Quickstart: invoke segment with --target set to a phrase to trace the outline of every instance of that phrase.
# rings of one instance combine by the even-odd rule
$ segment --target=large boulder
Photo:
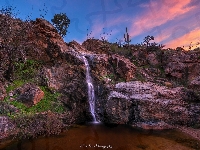
[[[44,98],[44,92],[37,86],[33,84],[29,83],[28,83],[26,84],[25,84],[21,87],[16,89],[14,92],[14,94],[18,95],[16,99],[17,100],[23,103],[27,106],[29,107],[35,105],[39,102]]]
[[[196,123],[200,123],[199,118],[200,120],[200,109],[194,109],[194,102],[189,99],[188,94],[186,94],[187,90],[182,87],[171,88],[163,86],[160,86],[154,83],[150,82],[145,82],[143,83],[139,81],[131,81],[133,82],[119,83],[115,85],[114,89],[110,90],[106,104],[105,111],[104,120],[105,122],[127,124],[135,124],[143,122],[144,123],[166,123],[170,125],[191,125]],[[199,107],[200,105],[199,103],[195,103],[195,105]]]

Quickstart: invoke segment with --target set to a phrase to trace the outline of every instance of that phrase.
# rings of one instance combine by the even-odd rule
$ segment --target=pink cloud
[[[185,1],[177,0],[172,0],[169,2],[166,0],[162,1],[162,3],[157,1],[156,2],[152,0],[149,4],[149,10],[146,11],[140,16],[135,20],[133,22],[131,27],[130,34],[132,37],[136,36],[140,34],[148,31],[157,26],[159,26],[166,23],[171,20],[172,20],[181,15],[183,15],[189,12],[195,8],[195,6],[186,7],[189,3],[190,5],[191,0],[183,0]],[[146,8],[146,5],[145,6]]]

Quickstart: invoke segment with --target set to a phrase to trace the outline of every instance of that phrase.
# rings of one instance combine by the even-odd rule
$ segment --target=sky
[[[187,49],[190,45],[194,48],[197,46],[200,41],[200,0],[122,0],[72,0],[8,0],[0,0],[0,8],[8,6],[16,7],[14,12],[18,12],[17,18],[26,19],[29,15],[32,20],[43,17],[50,22],[54,15],[60,13],[65,13],[70,20],[71,21],[68,30],[68,34],[63,38],[67,42],[74,40],[80,43],[80,44],[88,38],[100,39],[101,37],[105,37],[110,42],[117,42],[120,40],[124,40],[124,35],[126,32],[126,26],[132,43],[133,44],[141,43],[145,37],[149,35],[155,38],[154,42],[165,45],[165,48],[170,48],[183,47]]]

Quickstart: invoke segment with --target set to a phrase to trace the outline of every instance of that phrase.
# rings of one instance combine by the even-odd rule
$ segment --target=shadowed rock
[[[14,93],[18,95],[17,100],[18,101],[19,101],[25,104],[25,105],[30,107],[31,106],[35,105],[39,102],[44,98],[44,92],[37,86],[33,84],[26,84],[21,87],[17,89],[16,89]]]

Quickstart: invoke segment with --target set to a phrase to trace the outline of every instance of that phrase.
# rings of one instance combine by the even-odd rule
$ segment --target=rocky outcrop
[[[111,90],[106,103],[105,114],[105,121],[107,122],[109,121],[113,123],[128,124],[136,124],[141,122],[146,123],[157,123],[164,122],[170,125],[188,125],[199,124],[200,114],[200,109],[194,108],[194,106],[199,107],[200,103],[199,97],[195,98],[195,94],[188,96],[187,91],[183,87],[169,88],[164,86],[160,86],[154,83],[148,82],[143,83],[138,81],[134,81],[132,82],[120,83],[116,84],[113,90]],[[198,99],[198,102],[194,104],[190,99]],[[190,96],[192,97],[189,99]]]
[[[67,51],[68,50],[68,46],[65,43],[62,38],[58,33],[56,29],[54,28],[52,24],[45,20],[40,18],[37,18],[36,21],[34,21],[30,22],[31,29],[28,33],[28,36],[29,42],[27,42],[29,49],[28,47],[28,51],[26,51],[26,55],[30,58],[30,57],[35,59],[38,60],[43,60],[43,62],[51,62],[55,63],[54,61],[58,62],[62,60],[63,58],[63,52]],[[34,50],[33,48],[34,46]]]
[[[6,95],[6,90],[3,84],[1,82],[0,85],[0,101],[1,101],[5,98],[7,94]]]
[[[88,39],[82,43],[82,46],[89,51],[90,51],[97,54],[106,54],[110,52],[111,52],[111,50],[109,46],[109,43],[108,42],[96,39]]]
[[[148,63],[152,66],[158,66],[160,62],[158,60],[156,53],[155,52],[153,53],[149,53],[151,54],[147,55],[147,59]]]
[[[197,51],[171,51],[173,52],[166,54],[165,52],[165,58],[164,62],[165,66],[165,74],[172,77],[179,79],[181,79],[181,78],[185,80],[185,82],[190,81],[199,76],[200,72],[199,73],[200,65],[199,66],[200,60],[199,62],[200,53]]]
[[[37,104],[41,100],[44,98],[44,92],[37,86],[33,84],[26,84],[22,86],[23,87],[18,88],[13,92],[15,96],[16,95],[18,95],[16,99],[16,100],[21,102],[25,104],[26,106],[30,107]],[[13,96],[13,95],[9,95],[12,96]]]
[[[196,90],[200,89],[200,76],[197,76],[197,77],[190,81],[189,83],[189,87],[193,88],[194,89],[198,89]]]
[[[132,58],[137,67],[140,67],[140,72],[146,72],[149,76],[146,81],[156,82],[157,78],[163,77],[161,78],[165,79],[167,82],[171,82],[175,85],[178,86],[182,85],[187,86],[190,88],[198,90],[198,86],[196,80],[195,80],[200,74],[200,58],[200,54],[199,49],[189,51],[166,49],[159,49],[155,47],[151,50],[151,51],[141,46],[138,48],[133,46],[132,54]]]
[[[165,73],[169,76],[170,75],[173,77],[175,77],[179,79],[183,78],[184,72],[183,72],[186,68],[186,66],[182,63],[178,62],[180,63],[176,62],[170,62],[165,69]]]
[[[129,81],[135,78],[136,71],[136,67],[132,62],[131,64],[130,60],[122,56],[115,54],[111,55],[101,54],[95,54],[87,53],[89,54],[85,54],[88,59],[89,63],[90,63],[93,76],[94,77],[101,81],[106,82],[104,83],[109,83],[117,81]]]
[[[14,125],[10,119],[6,116],[0,116],[0,140],[6,138],[11,134],[13,133],[11,133],[14,128]]]

